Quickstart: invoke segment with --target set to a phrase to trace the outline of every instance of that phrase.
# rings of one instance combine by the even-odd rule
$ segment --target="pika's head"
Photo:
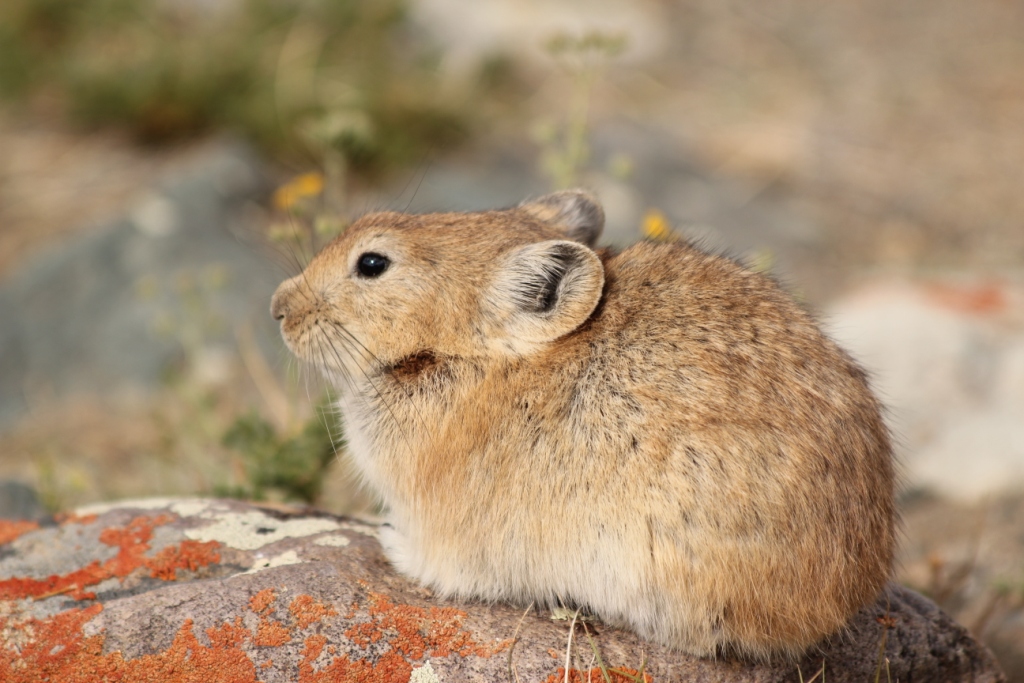
[[[485,212],[412,215],[389,212],[365,215],[316,255],[303,273],[282,283],[272,298],[271,310],[292,353],[322,369],[327,375],[360,376],[375,366],[379,370],[422,355],[471,357],[531,354],[579,327],[592,313],[604,289],[604,267],[592,248],[604,224],[603,211],[593,198],[580,190],[552,194],[511,209]]]

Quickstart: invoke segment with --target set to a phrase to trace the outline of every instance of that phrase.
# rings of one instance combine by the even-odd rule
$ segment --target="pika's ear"
[[[594,251],[577,242],[558,240],[537,243],[518,248],[507,255],[497,272],[485,298],[495,326],[494,339],[507,349],[524,353],[534,344],[552,341],[576,329],[590,316],[600,299],[604,284],[604,266]]]
[[[580,188],[553,193],[536,199],[524,202],[518,207],[539,219],[563,230],[565,238],[593,247],[601,233],[605,219],[603,208],[592,195]]]

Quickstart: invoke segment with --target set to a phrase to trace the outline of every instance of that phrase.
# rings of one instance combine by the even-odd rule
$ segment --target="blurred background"
[[[931,596],[992,647],[1013,680],[1024,680],[1024,87],[1024,3],[1007,0],[823,3],[803,0],[166,0],[3,0],[0,20],[0,516],[43,516],[87,502],[139,496],[216,495],[312,504],[340,513],[373,514],[374,502],[356,486],[343,458],[344,437],[317,376],[290,360],[267,310],[272,291],[353,218],[369,210],[468,210],[504,206],[562,187],[588,186],[602,199],[608,218],[604,242],[622,247],[638,239],[692,239],[778,277],[870,371],[899,444],[904,524],[899,580]]]

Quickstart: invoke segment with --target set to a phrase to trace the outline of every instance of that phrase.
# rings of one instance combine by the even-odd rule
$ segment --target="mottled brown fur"
[[[608,622],[629,627],[643,636],[701,656],[729,648],[754,657],[796,655],[839,629],[854,612],[877,595],[889,576],[894,546],[893,475],[889,437],[862,370],[770,279],[683,243],[640,243],[619,253],[591,251],[604,218],[588,195],[570,191],[510,210],[463,214],[372,214],[359,220],[276,293],[272,307],[291,351],[320,367],[338,388],[353,459],[391,511],[386,547],[395,566],[443,594],[511,601],[586,605]],[[366,251],[387,255],[392,264],[379,278],[360,277],[353,264]]]

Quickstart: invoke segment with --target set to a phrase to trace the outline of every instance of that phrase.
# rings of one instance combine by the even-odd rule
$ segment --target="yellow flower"
[[[651,209],[646,212],[643,218],[641,231],[646,238],[658,241],[672,241],[677,239],[677,235],[662,212],[656,209]]]
[[[298,176],[278,188],[273,195],[273,203],[279,210],[286,210],[292,208],[301,198],[319,195],[324,190],[324,176],[318,172],[310,172]]]

